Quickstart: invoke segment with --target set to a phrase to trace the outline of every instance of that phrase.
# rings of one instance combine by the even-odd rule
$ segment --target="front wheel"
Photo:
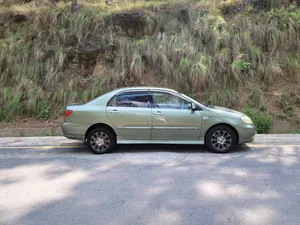
[[[107,153],[111,151],[115,148],[116,144],[116,138],[114,134],[111,131],[104,128],[98,128],[91,130],[87,137],[87,144],[89,148],[93,153],[98,154],[102,154]]]
[[[230,127],[221,125],[220,126],[216,126],[210,129],[207,134],[205,140],[207,146],[211,152],[220,153],[225,153],[229,152],[236,143],[236,137],[237,139],[235,132]]]

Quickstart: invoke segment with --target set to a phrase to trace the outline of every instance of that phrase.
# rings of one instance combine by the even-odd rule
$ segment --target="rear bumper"
[[[239,136],[239,140],[238,144],[242,144],[252,142],[254,141],[254,136],[257,134],[255,125],[251,124],[243,124],[237,127],[236,128],[238,132]]]
[[[68,122],[64,122],[63,124],[62,122],[61,128],[64,135],[66,137],[70,139],[80,140],[84,140],[85,133],[84,130],[86,129],[82,129],[82,126],[72,123]]]

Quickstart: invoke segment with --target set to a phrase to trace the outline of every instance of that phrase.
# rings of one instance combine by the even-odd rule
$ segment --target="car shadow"
[[[115,150],[111,153],[122,153],[137,152],[141,153],[146,152],[146,153],[153,152],[164,152],[185,153],[210,153],[206,146],[204,145],[200,145],[168,144],[150,144],[152,145],[146,144],[121,144],[123,145],[118,145],[116,150]],[[250,151],[251,149],[252,148],[246,145],[239,145],[235,147],[228,153],[234,153]]]
[[[163,152],[184,153],[211,153],[205,145],[196,145],[176,144],[118,144],[115,150],[109,154],[132,153],[140,153]],[[61,153],[70,153],[83,154],[90,153],[92,154],[87,145],[81,143],[75,148],[64,146],[67,148],[60,148],[59,151]],[[236,145],[228,154],[234,153],[238,153],[247,152],[253,149],[245,144],[241,145]],[[54,148],[55,149],[47,150],[47,152],[57,152],[58,149]]]

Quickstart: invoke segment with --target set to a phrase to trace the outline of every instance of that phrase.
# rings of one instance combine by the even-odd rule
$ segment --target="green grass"
[[[47,119],[60,114],[61,110],[67,103],[87,101],[107,91],[118,87],[150,84],[167,86],[194,96],[202,102],[237,108],[240,100],[237,93],[254,82],[267,88],[283,76],[296,80],[299,73],[300,27],[298,20],[299,8],[292,7],[285,9],[275,9],[269,12],[262,12],[254,16],[250,7],[230,18],[224,18],[220,9],[225,6],[223,1],[186,1],[182,0],[156,1],[122,1],[112,6],[106,5],[103,0],[78,1],[81,7],[77,13],[71,14],[69,2],[62,2],[57,5],[49,4],[34,4],[0,6],[0,13],[24,13],[28,19],[20,24],[14,23],[5,28],[5,35],[0,41],[0,107],[6,120],[11,120],[17,117],[32,117]],[[155,21],[156,27],[154,34],[129,37],[111,22],[118,12],[144,12],[146,21]],[[92,76],[93,69],[97,60],[102,62],[106,70],[102,76]],[[253,90],[249,98],[249,105],[259,107],[261,98]],[[183,22],[179,9],[188,9],[187,21]],[[294,93],[293,101],[289,105],[299,104],[298,93]],[[265,1],[267,7],[277,7],[282,2],[278,1],[272,5]],[[79,52],[72,40],[78,40]],[[154,28],[146,24],[145,30]],[[233,4],[237,1],[230,1],[225,4]],[[283,12],[284,18],[280,17]]]

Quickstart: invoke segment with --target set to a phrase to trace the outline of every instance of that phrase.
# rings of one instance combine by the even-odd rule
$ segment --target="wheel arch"
[[[86,133],[85,131],[84,142],[86,142],[87,137],[91,130],[98,128],[104,128],[110,130],[115,136],[115,137],[117,136],[116,133],[112,127],[106,124],[102,123],[97,123],[92,125],[87,129]]]
[[[236,143],[234,144],[238,144],[239,142],[239,134],[237,130],[231,125],[226,123],[218,123],[220,124],[216,124],[212,126],[208,129],[207,130],[205,134],[204,139],[205,144],[206,144],[206,140],[207,134],[211,129],[217,126],[226,126],[230,128],[235,132],[236,138]]]

